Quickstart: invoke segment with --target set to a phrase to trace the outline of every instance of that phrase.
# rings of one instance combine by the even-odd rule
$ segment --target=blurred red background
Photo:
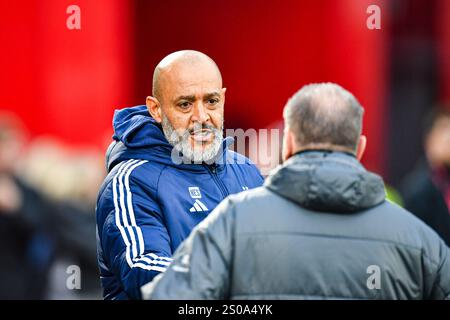
[[[220,1],[201,0],[189,1],[167,0],[163,1],[87,0],[66,1],[60,0],[45,0],[13,1],[1,0],[0,5],[0,64],[0,108],[16,112],[27,126],[32,137],[44,134],[56,136],[71,145],[91,145],[104,149],[112,134],[111,122],[114,109],[144,103],[146,95],[151,95],[151,82],[153,67],[168,53],[182,49],[193,49],[205,52],[217,62],[222,71],[227,92],[225,123],[226,128],[263,128],[281,119],[282,108],[288,97],[303,85],[312,82],[332,81],[340,84],[355,94],[365,108],[364,133],[368,136],[369,144],[364,160],[367,167],[382,174],[385,170],[386,156],[385,142],[389,133],[387,103],[389,92],[389,70],[392,5],[380,0],[350,0]],[[443,98],[450,98],[450,69],[449,65],[450,39],[450,20],[450,1],[436,0],[436,38],[440,70],[439,95]],[[369,30],[366,25],[366,9],[372,3],[381,7],[382,30]],[[81,9],[81,30],[69,30],[66,26],[66,7],[76,3]]]

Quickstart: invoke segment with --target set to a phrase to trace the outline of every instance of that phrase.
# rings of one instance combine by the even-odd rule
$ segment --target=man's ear
[[[224,103],[225,101],[225,95],[227,88],[223,88],[221,89],[222,91],[222,97]]]
[[[156,122],[161,123],[162,121],[162,112],[160,102],[155,98],[151,96],[148,96],[146,99],[146,104],[148,111],[153,118],[154,118]]]
[[[361,135],[359,140],[357,149],[356,153],[356,157],[359,161],[361,160],[363,155],[366,148],[367,143],[367,139],[366,136],[362,135]]]
[[[294,140],[294,136],[290,129],[285,127],[283,139],[283,144],[282,155],[283,161],[285,161],[291,157],[294,153],[295,148],[296,148]]]

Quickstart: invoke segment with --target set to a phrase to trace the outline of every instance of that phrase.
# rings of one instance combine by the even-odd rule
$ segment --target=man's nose
[[[192,117],[192,121],[195,122],[203,123],[207,122],[210,118],[206,108],[203,103],[204,102],[199,102],[195,104]]]

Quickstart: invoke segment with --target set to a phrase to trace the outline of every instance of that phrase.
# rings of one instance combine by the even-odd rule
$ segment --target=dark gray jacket
[[[355,158],[343,153],[310,151],[295,155],[273,173],[262,187],[231,196],[222,202],[192,233],[175,253],[173,262],[166,272],[142,288],[143,297],[154,299],[410,299],[450,299],[450,251],[437,234],[407,211],[385,200],[384,185],[380,177],[365,170]]]

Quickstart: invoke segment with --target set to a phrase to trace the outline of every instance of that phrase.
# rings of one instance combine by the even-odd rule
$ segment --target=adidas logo
[[[208,211],[208,208],[198,199],[196,199],[194,203],[193,207],[190,208],[190,212],[201,212]]]

